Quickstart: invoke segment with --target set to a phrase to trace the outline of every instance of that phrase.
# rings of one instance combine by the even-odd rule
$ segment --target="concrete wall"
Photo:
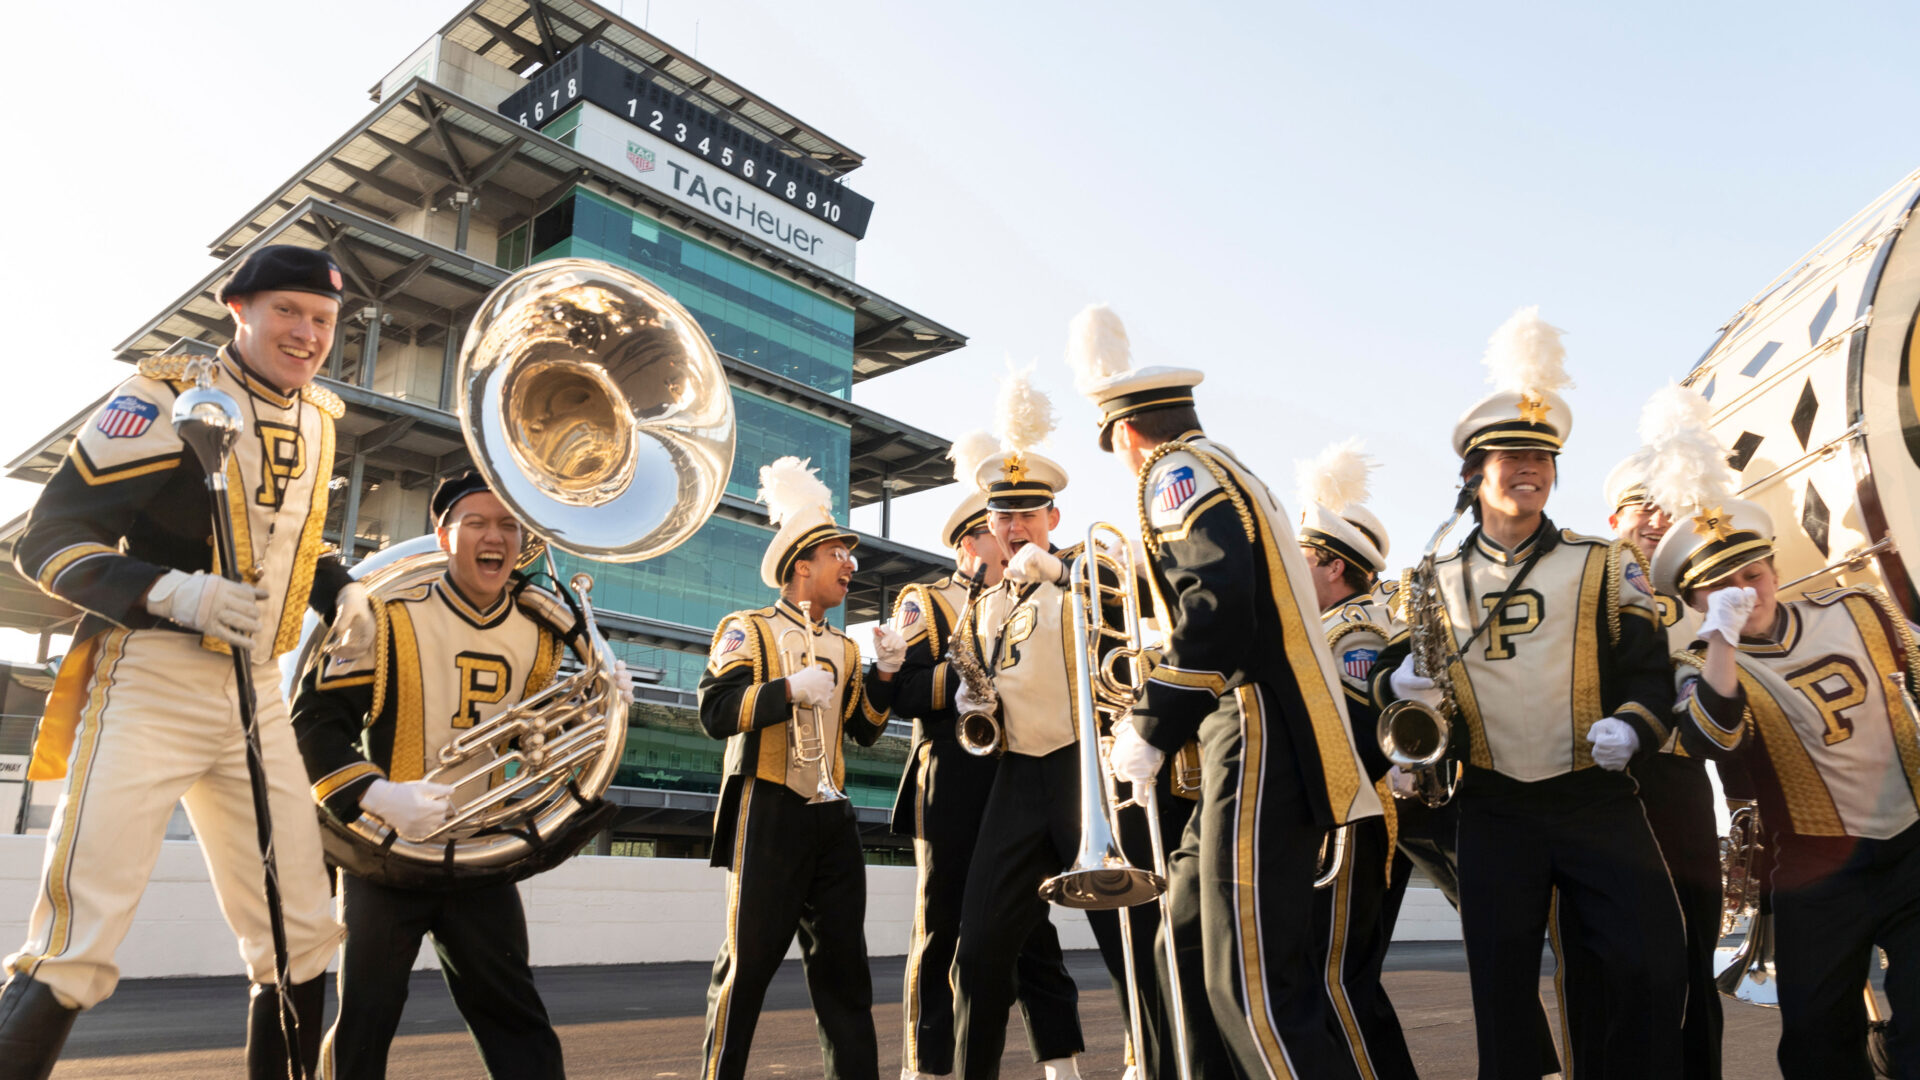
[[[546,965],[711,960],[720,944],[725,910],[725,873],[696,860],[582,857],[520,885],[528,915],[534,961]],[[219,912],[197,843],[168,841],[119,957],[123,978],[240,974],[243,970],[237,948]],[[23,941],[46,846],[42,837],[0,837],[0,952],[11,952]],[[869,866],[867,941],[874,956],[905,953],[911,926],[913,868]],[[1435,889],[1418,889],[1409,893],[1396,936],[1401,940],[1449,940],[1459,938],[1457,918]],[[1095,948],[1083,914],[1055,908],[1053,916],[1066,949]],[[418,967],[433,967],[431,948],[423,948]]]

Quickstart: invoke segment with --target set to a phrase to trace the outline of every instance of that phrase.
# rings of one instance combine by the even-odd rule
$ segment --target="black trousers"
[[[501,1080],[563,1078],[562,1049],[533,981],[524,911],[516,886],[511,883],[444,891],[394,889],[344,873],[340,875],[346,936],[338,976],[339,1013],[323,1047],[323,1075],[349,1080],[380,1080],[387,1075],[387,1058],[408,994],[408,979],[423,936],[431,933],[445,982],[477,1046],[489,1076]]]
[[[1047,905],[1038,895],[1040,883],[1064,869],[1076,854],[1079,838],[1077,747],[1070,745],[1039,758],[1011,753],[1000,756],[983,815],[975,855],[963,892],[959,936],[952,969],[957,1073],[968,1080],[990,1080],[998,1075],[1017,984],[1017,957],[1036,929],[1047,921]],[[1065,1056],[1079,1052],[1076,989],[1074,996],[1076,1043]]]
[[[878,1080],[877,1041],[872,1016],[872,989],[864,933],[866,898],[865,866],[851,804],[845,800],[815,805],[783,786],[754,778],[743,787],[728,881],[726,935],[715,961],[708,994],[703,1076],[706,1080],[737,1080],[745,1076],[751,1043],[768,984],[796,936],[829,1080]]]
[[[1176,1080],[1179,1074],[1163,947],[1158,937],[1162,906],[1158,901],[1137,905],[1125,911],[1133,949],[1135,991],[1141,1003],[1142,1045],[1133,1047],[1133,1060],[1146,1080]],[[1100,910],[1086,913],[1120,1004],[1122,1019],[1131,1033],[1131,1011],[1125,969],[1121,910]],[[1179,842],[1197,803],[1172,795],[1167,767],[1156,778],[1157,807],[1164,851],[1169,855]],[[1153,867],[1151,839],[1144,810],[1131,806],[1119,812],[1118,840],[1129,863],[1148,870]],[[1119,784],[1118,791],[1122,800],[1131,798],[1131,785]],[[1189,1008],[1204,1005],[1204,1001],[1187,1003]]]
[[[1775,954],[1782,1027],[1778,1058],[1783,1080],[1870,1080],[1873,1074],[1866,1055],[1867,1021],[1863,992],[1875,945],[1886,951],[1888,963],[1884,987],[1892,1010],[1885,1044],[1899,1080],[1920,1079],[1920,824],[1886,841],[1779,836],[1773,882]]]
[[[1208,1075],[1313,1077],[1340,1080],[1357,1076],[1353,1052],[1335,1016],[1318,961],[1312,924],[1313,888],[1323,831],[1316,826],[1302,787],[1285,725],[1255,684],[1228,693],[1200,726],[1204,788],[1171,866],[1172,925],[1179,951],[1193,1057]]]
[[[1457,911],[1460,907],[1457,852],[1458,802],[1431,809],[1417,800],[1397,799],[1398,839],[1385,907],[1388,939],[1392,936],[1414,868],[1420,869]],[[1524,1025],[1528,1030],[1527,1038],[1535,1048],[1535,1077],[1561,1072],[1561,1063],[1545,1007],[1536,993],[1532,1007],[1514,1021],[1516,1029]]]
[[[926,740],[910,767],[917,770],[915,812],[917,878],[914,934],[909,948],[903,997],[903,1064],[906,1069],[936,1075],[951,1073],[954,1060],[954,1000],[950,973],[959,936],[964,892],[997,762],[966,753],[952,738],[950,724],[946,737]],[[1084,1046],[1077,1011],[1077,990],[1067,971],[1055,926],[1044,915],[1020,950],[1016,965],[1017,999],[1027,1029],[1031,1053],[1035,1062],[1071,1056]]]
[[[1460,906],[1473,998],[1481,1080],[1537,1077],[1538,1047],[1512,1037],[1511,1019],[1537,1009],[1540,948],[1557,903],[1564,933],[1603,959],[1600,1012],[1604,1019],[1597,1074],[1582,1079],[1682,1076],[1680,1029],[1686,998],[1684,935],[1678,902],[1631,777],[1592,768],[1536,782],[1520,782],[1484,770],[1470,769],[1455,799],[1460,803],[1458,838]]]
[[[1354,1062],[1362,1080],[1413,1080],[1417,1076],[1397,1014],[1380,981],[1391,934],[1385,911],[1388,885],[1387,828],[1384,818],[1369,818],[1347,826],[1340,866],[1332,883],[1314,894],[1314,929],[1327,990],[1354,1056]]]

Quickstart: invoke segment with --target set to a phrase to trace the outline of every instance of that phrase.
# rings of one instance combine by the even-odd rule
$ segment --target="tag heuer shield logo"
[[[655,155],[653,151],[631,141],[627,145],[627,158],[637,172],[649,172],[655,169]]]

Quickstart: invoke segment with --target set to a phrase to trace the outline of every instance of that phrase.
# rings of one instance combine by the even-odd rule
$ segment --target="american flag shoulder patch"
[[[1625,564],[1622,574],[1628,584],[1642,593],[1649,596],[1653,595],[1653,590],[1638,560],[1630,555],[1624,560]]]
[[[1178,509],[1194,496],[1197,487],[1193,467],[1184,465],[1173,469],[1162,476],[1155,487],[1155,505],[1160,512],[1171,512]]]
[[[746,643],[746,635],[743,629],[738,626],[734,626],[726,631],[719,642],[718,655],[725,656],[738,650]]]
[[[158,416],[158,406],[135,395],[123,394],[111,400],[101,411],[95,422],[95,428],[109,438],[133,438],[144,434]]]
[[[921,617],[920,606],[916,600],[908,600],[903,603],[898,622],[898,629],[903,631],[919,622]]]
[[[1356,648],[1344,652],[1342,660],[1342,667],[1345,675],[1358,679],[1365,679],[1379,656],[1379,650],[1368,648]]]

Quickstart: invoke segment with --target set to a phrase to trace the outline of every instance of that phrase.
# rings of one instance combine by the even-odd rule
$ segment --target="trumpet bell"
[[[459,416],[471,456],[494,492],[524,522],[537,523],[544,540],[574,554],[612,562],[638,561],[663,554],[696,532],[718,504],[732,464],[735,437],[732,401],[723,365],[695,319],[664,290],[636,274],[596,260],[564,259],[539,263],[502,281],[477,312],[464,343],[457,373]]]
[[[1102,857],[1089,859],[1083,856],[1074,866],[1043,882],[1039,890],[1042,899],[1063,907],[1085,910],[1099,910],[1129,907],[1155,900],[1166,888],[1166,881],[1157,873],[1130,865],[1116,849],[1110,848]]]
[[[1720,994],[1752,1004],[1768,1007],[1778,1007],[1778,988],[1774,960],[1772,915],[1755,913],[1749,921],[1746,938],[1737,949],[1717,949],[1716,962],[1720,965],[1714,981]]]

